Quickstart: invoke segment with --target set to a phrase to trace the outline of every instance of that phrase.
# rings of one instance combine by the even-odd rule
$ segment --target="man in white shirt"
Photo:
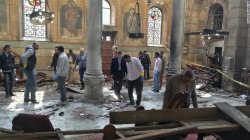
[[[135,103],[134,99],[133,98],[133,90],[135,86],[137,96],[136,105],[136,106],[140,106],[141,99],[143,87],[143,85],[144,69],[139,59],[134,57],[132,57],[128,55],[124,55],[123,59],[126,63],[127,68],[128,80],[128,93],[130,101],[131,102],[127,104],[130,105],[134,105]]]
[[[155,92],[159,92],[160,88],[160,75],[162,67],[162,61],[158,52],[155,52],[154,58],[156,59],[155,62],[154,71],[154,75],[153,90],[151,91]]]

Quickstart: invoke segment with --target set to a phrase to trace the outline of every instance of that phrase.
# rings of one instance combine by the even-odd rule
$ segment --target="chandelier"
[[[29,18],[30,16],[30,22],[33,24],[38,25],[42,25],[47,24],[53,22],[54,16],[55,18],[54,12],[51,12],[49,6],[48,1],[46,0],[44,0],[45,5],[48,9],[47,11],[45,10],[43,11],[41,6],[42,4],[42,0],[29,0],[29,4],[33,6],[34,6],[33,11],[30,15]]]

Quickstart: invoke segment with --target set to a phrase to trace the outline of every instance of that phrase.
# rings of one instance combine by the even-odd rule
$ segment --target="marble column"
[[[88,3],[90,8],[88,8],[88,16],[87,20],[88,24],[88,29],[87,36],[88,34],[87,55],[87,68],[84,76],[86,97],[93,100],[102,101],[103,97],[103,90],[104,76],[102,71],[102,67],[101,46],[102,26],[102,0],[88,0]]]
[[[173,3],[172,20],[172,24],[170,42],[170,48],[169,65],[168,76],[171,76],[175,74],[181,73],[182,52],[182,48],[184,44],[184,20],[185,0],[174,0]]]

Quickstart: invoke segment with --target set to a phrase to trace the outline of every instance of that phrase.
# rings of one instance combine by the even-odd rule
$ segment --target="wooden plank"
[[[66,140],[61,130],[59,128],[57,129],[56,130],[59,140]]]
[[[186,134],[186,133],[195,131],[196,129],[195,127],[189,126],[186,126],[177,128],[169,129],[165,129],[157,131],[153,131],[152,133],[149,133],[141,135],[120,139],[123,140],[144,140],[153,139],[165,137],[169,136],[178,135]]]
[[[189,126],[187,125],[191,126],[190,125],[198,127],[199,126],[212,126],[219,125],[232,124],[229,122],[224,120],[218,119],[219,120],[211,121],[181,121],[179,122],[185,126]]]
[[[241,129],[240,125],[236,124],[225,124],[223,125],[218,125],[202,126],[198,126],[197,128],[197,132],[195,133],[209,133],[222,132],[233,131],[231,132],[236,131],[242,130]]]
[[[121,132],[117,131],[116,132],[117,136],[118,136],[123,139],[124,138],[126,138]]]
[[[211,120],[216,120],[221,117],[224,119],[225,115],[218,110],[218,109],[214,107],[212,108],[198,108],[182,109],[178,109],[158,110],[154,110],[136,111],[132,111],[114,112],[110,112],[110,123],[113,124],[125,124],[142,123],[163,122],[168,121],[172,121],[176,122],[181,121],[190,121]],[[243,106],[239,107],[235,107],[238,109],[243,113],[247,115],[248,116],[250,116],[250,106]]]
[[[20,133],[11,135],[7,134],[4,134],[0,135],[0,140],[3,139],[8,139],[25,138],[36,138],[43,137],[54,136],[58,136],[58,134],[55,130],[55,132],[46,132],[28,133]],[[178,127],[181,125],[176,123],[170,123],[172,124],[161,125],[145,126],[135,127],[117,128],[118,131],[133,131],[131,130],[139,131],[155,129],[160,129],[173,128]],[[66,131],[62,131],[60,132],[64,135],[72,135],[87,134],[98,133],[102,133],[103,131],[103,129],[95,129],[91,130],[84,130]]]
[[[199,126],[196,126],[198,127],[190,125],[188,126],[195,127],[198,129],[193,132],[195,133],[209,133],[226,132],[231,132],[235,131],[233,132],[239,131],[241,130],[241,126],[237,124],[220,124],[218,125]],[[149,130],[145,131],[135,131],[123,132],[122,130],[122,134],[126,136],[140,135],[146,133],[151,133],[156,131],[160,131],[158,130]]]
[[[227,115],[240,125],[248,132],[250,133],[250,121],[249,117],[244,114],[240,111],[235,108],[229,104],[225,102],[223,103],[215,103],[214,105],[224,113]]]
[[[37,133],[27,133],[9,134],[1,134],[0,137],[1,140],[4,139],[28,139],[41,138],[51,136],[58,136],[58,132],[41,132]],[[221,132],[230,131],[236,131],[241,130],[240,127],[241,129],[240,125],[234,124],[227,124],[223,125],[205,126],[199,126],[196,131],[193,132],[198,133]],[[146,126],[148,127],[136,127],[122,128],[118,128],[119,131],[126,136],[133,135],[145,134],[146,132],[150,132],[159,131],[157,130],[148,129],[151,127]],[[104,131],[101,129],[95,129],[93,130],[87,130],[69,131],[62,131],[60,132],[64,135],[73,135],[86,134],[101,133]],[[165,129],[166,131],[166,126],[165,128],[163,124],[162,126],[159,126],[160,129]],[[122,131],[131,131],[131,133],[125,133]],[[133,134],[131,130],[139,130],[134,132]],[[193,126],[192,126],[191,127],[195,127]],[[191,126],[187,126],[189,127]],[[147,131],[144,131],[145,130]]]

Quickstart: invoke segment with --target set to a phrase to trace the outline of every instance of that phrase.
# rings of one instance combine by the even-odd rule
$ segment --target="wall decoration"
[[[77,38],[81,37],[82,31],[82,21],[83,23],[82,11],[81,7],[77,6],[77,3],[74,1],[76,0],[69,0],[67,4],[68,5],[63,5],[60,10],[60,35],[63,37],[73,37]]]
[[[139,17],[134,8],[132,8],[127,12],[125,12],[123,20],[123,27],[124,37],[127,37],[129,33],[139,33],[140,31],[139,21]]]
[[[1,0],[0,3],[0,34],[4,35],[8,33],[8,28],[9,30],[8,24],[9,26],[8,21],[8,5],[6,4],[6,0]]]

